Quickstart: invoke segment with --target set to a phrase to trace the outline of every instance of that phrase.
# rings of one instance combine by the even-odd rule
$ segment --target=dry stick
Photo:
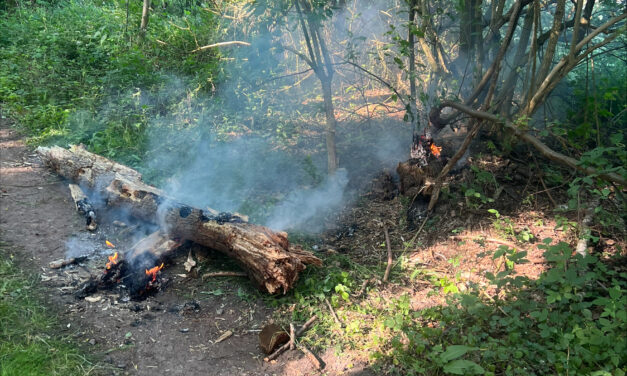
[[[241,41],[229,41],[227,42],[221,42],[203,46],[191,51],[193,53],[216,47],[222,47],[232,45],[237,45],[250,46],[251,44],[247,42]]]
[[[393,256],[391,248],[390,240],[388,231],[387,227],[384,227],[384,230],[387,247],[387,254],[388,256],[386,269],[383,278],[383,282],[387,282],[391,269],[393,262]]]
[[[540,173],[539,172],[538,176],[541,183],[548,197],[552,203],[554,208],[558,207],[557,206],[557,205],[545,183],[542,177],[542,174]],[[540,166],[539,165],[533,153],[531,153],[532,156],[534,160],[535,165],[538,166]]]
[[[327,305],[334,319],[338,325],[342,326],[342,323],[334,310],[332,306],[326,297],[324,298],[325,302]]]
[[[456,235],[450,237],[451,239],[464,240],[481,240],[498,244],[510,247],[515,249],[520,247],[516,246],[514,243],[499,239],[495,238],[483,238],[479,239],[475,237],[469,236],[462,236]]]
[[[322,361],[305,346],[301,344],[300,343],[299,347],[301,351],[305,354],[312,363],[317,370],[323,369],[323,365]]]
[[[578,242],[575,250],[577,254],[584,256],[588,255],[587,248],[590,231],[589,227],[594,217],[595,213],[595,208],[599,206],[600,198],[596,197],[590,204],[587,210],[584,218],[581,223],[581,237]]]
[[[221,271],[223,272],[216,272],[206,273],[202,275],[201,279],[203,279],[213,277],[248,277],[247,273],[243,272]]]
[[[263,359],[267,362],[275,359],[284,352],[290,348],[290,343],[288,342],[276,350],[275,352],[268,356]],[[300,328],[296,331],[294,338],[295,338],[303,334],[309,327],[315,320],[316,322],[317,317],[318,316],[314,315]]]
[[[293,323],[290,323],[290,334],[289,349],[292,350],[295,348],[295,328]]]

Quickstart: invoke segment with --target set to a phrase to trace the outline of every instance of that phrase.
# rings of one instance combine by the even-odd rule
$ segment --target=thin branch
[[[364,68],[357,64],[350,61],[344,61],[348,64],[351,65],[365,73],[370,76],[376,79],[395,93],[399,101],[405,106],[407,105],[400,93],[390,84],[382,78],[374,73]]]
[[[447,107],[451,107],[468,114],[478,119],[486,120],[498,124],[502,125],[511,130],[519,138],[529,143],[548,159],[577,170],[588,175],[594,175],[599,177],[604,180],[616,183],[622,186],[627,186],[627,179],[615,173],[608,173],[600,172],[593,168],[581,166],[579,161],[571,157],[562,154],[553,150],[539,140],[522,129],[520,129],[511,123],[493,114],[487,112],[475,110],[463,104],[447,101],[440,104],[441,108]]]
[[[393,262],[393,255],[392,253],[390,239],[387,227],[384,227],[385,238],[387,247],[387,264],[383,278],[383,282],[387,282],[391,269]]]
[[[191,51],[191,53],[194,53],[217,47],[221,47],[233,45],[237,45],[250,46],[251,44],[247,42],[241,41],[229,41],[225,42],[221,42],[208,45],[197,48],[196,49]]]

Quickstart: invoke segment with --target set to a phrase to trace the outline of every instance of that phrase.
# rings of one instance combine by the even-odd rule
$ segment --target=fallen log
[[[42,148],[37,149],[43,161],[58,174],[91,189],[104,196],[108,206],[125,208],[132,215],[143,220],[157,224],[171,238],[179,238],[189,240],[224,253],[238,262],[247,273],[250,279],[260,288],[270,293],[286,292],[295,285],[299,272],[305,268],[305,264],[322,265],[320,259],[298,247],[290,246],[285,232],[275,232],[265,227],[247,223],[239,216],[224,212],[218,213],[210,209],[199,209],[180,203],[169,197],[161,190],[144,183],[139,172],[104,158],[88,152],[80,146],[73,146],[69,150],[58,147]]]

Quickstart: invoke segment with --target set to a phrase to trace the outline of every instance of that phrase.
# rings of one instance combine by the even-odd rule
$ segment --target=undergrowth
[[[314,313],[321,319],[303,340],[313,348],[335,348],[338,353],[349,350],[370,353],[376,370],[397,375],[478,374],[493,375],[497,374],[514,375],[562,374],[624,375],[627,369],[627,272],[619,266],[625,262],[617,257],[602,261],[596,256],[572,256],[572,248],[564,242],[551,245],[551,239],[544,239],[544,257],[552,266],[535,280],[513,274],[514,265],[527,262],[525,253],[502,247],[493,254],[494,259],[507,258],[505,269],[498,274],[486,276],[498,294],[490,297],[485,286],[473,285],[461,294],[455,289],[448,293],[432,278],[433,289],[447,295],[447,304],[418,311],[411,310],[409,295],[390,299],[381,294],[375,284],[370,284],[365,297],[358,295],[362,282],[373,277],[378,280],[383,270],[372,270],[358,265],[341,255],[334,255],[325,260],[326,268],[306,271],[293,294],[271,301],[275,305],[286,307],[291,314],[288,320],[305,321]],[[335,309],[341,321],[336,321],[328,307],[325,298]]]
[[[205,11],[179,12],[172,9],[153,15],[148,33],[145,38],[140,38],[137,28],[142,3],[130,2],[128,24],[126,18],[126,2],[114,1],[105,3],[88,0],[74,0],[69,2],[26,4],[0,11],[0,91],[0,105],[6,114],[16,119],[25,129],[33,144],[84,144],[92,151],[137,167],[145,156],[148,141],[146,131],[152,123],[158,122],[161,114],[180,114],[186,111],[185,106],[190,96],[211,90],[218,75],[218,52],[189,55],[199,41],[212,40],[219,31],[215,28],[214,15]],[[190,31],[177,28],[178,24],[188,26]]]
[[[68,337],[58,335],[59,325],[55,320],[54,315],[42,304],[37,287],[35,278],[26,274],[15,265],[13,259],[3,252],[4,257],[0,264],[0,375],[4,376],[31,375],[85,375],[97,373],[97,368]]]

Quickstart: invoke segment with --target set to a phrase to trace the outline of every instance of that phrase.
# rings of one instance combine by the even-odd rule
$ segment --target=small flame
[[[113,248],[115,248],[115,245],[109,241],[107,240],[106,239],[105,243],[108,247]]]
[[[434,156],[439,158],[439,157],[441,153],[442,147],[439,147],[432,143],[430,146],[430,148],[431,152]]]
[[[115,252],[112,256],[108,256],[109,261],[106,265],[106,270],[112,269],[111,268],[112,266],[117,264],[118,262],[118,252]],[[105,272],[106,274],[106,271]]]
[[[155,282],[156,280],[157,274],[164,266],[163,262],[160,266],[156,266],[150,269],[146,269],[145,271],[146,275],[151,277],[152,278],[151,282]]]

